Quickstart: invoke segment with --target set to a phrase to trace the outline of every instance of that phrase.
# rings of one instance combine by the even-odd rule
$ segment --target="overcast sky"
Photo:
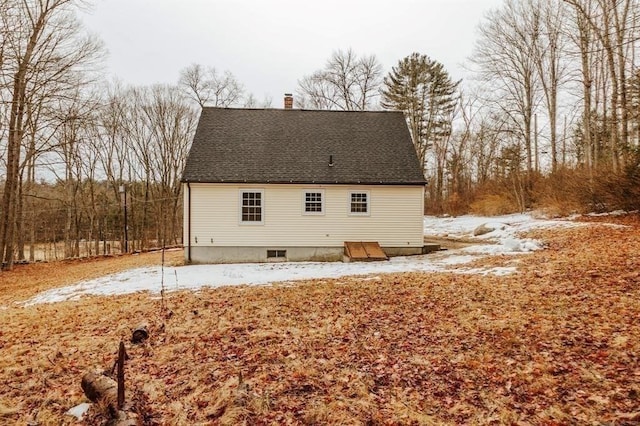
[[[96,0],[92,11],[81,16],[87,28],[101,37],[108,50],[107,69],[110,74],[130,84],[176,83],[182,68],[194,63],[231,71],[244,86],[260,100],[267,96],[273,97],[273,107],[278,107],[283,93],[295,91],[298,79],[322,67],[333,51],[352,48],[358,55],[375,54],[387,72],[402,58],[414,52],[425,54],[443,63],[454,78],[464,78],[463,63],[472,52],[477,27],[488,10],[500,6],[502,0],[322,0],[313,1],[293,0]]]

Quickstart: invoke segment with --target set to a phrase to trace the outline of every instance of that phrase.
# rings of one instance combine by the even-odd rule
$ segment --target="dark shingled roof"
[[[182,177],[182,182],[233,183],[312,183],[373,184],[426,184],[414,149],[406,122],[401,112],[359,112],[263,109],[236,109],[204,107]],[[333,166],[329,166],[330,156],[333,160]]]

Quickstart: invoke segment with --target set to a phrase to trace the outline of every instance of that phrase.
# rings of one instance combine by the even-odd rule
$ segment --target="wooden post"
[[[124,369],[124,365],[126,354],[124,343],[123,341],[120,341],[119,349],[118,353],[117,372],[117,406],[118,410],[122,410],[123,408],[125,397],[125,384]]]

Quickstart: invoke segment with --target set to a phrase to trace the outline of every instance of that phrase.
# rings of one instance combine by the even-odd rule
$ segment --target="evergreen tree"
[[[382,91],[382,103],[383,108],[399,110],[404,112],[408,122],[416,151],[424,172],[428,149],[434,144],[447,139],[451,133],[453,112],[458,98],[456,93],[460,81],[453,82],[442,64],[418,53],[413,53],[400,61],[384,79]]]

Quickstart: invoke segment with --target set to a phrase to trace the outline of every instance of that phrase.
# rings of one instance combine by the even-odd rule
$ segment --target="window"
[[[267,250],[267,258],[272,259],[286,259],[286,250]]]
[[[365,215],[369,213],[368,204],[368,192],[352,192],[350,195],[350,213],[355,214]]]
[[[254,223],[258,224],[263,222],[263,191],[241,191],[241,223]]]
[[[308,192],[306,191],[303,193],[304,197],[304,214],[322,214],[324,209],[323,208],[323,191],[317,190],[318,191]]]

